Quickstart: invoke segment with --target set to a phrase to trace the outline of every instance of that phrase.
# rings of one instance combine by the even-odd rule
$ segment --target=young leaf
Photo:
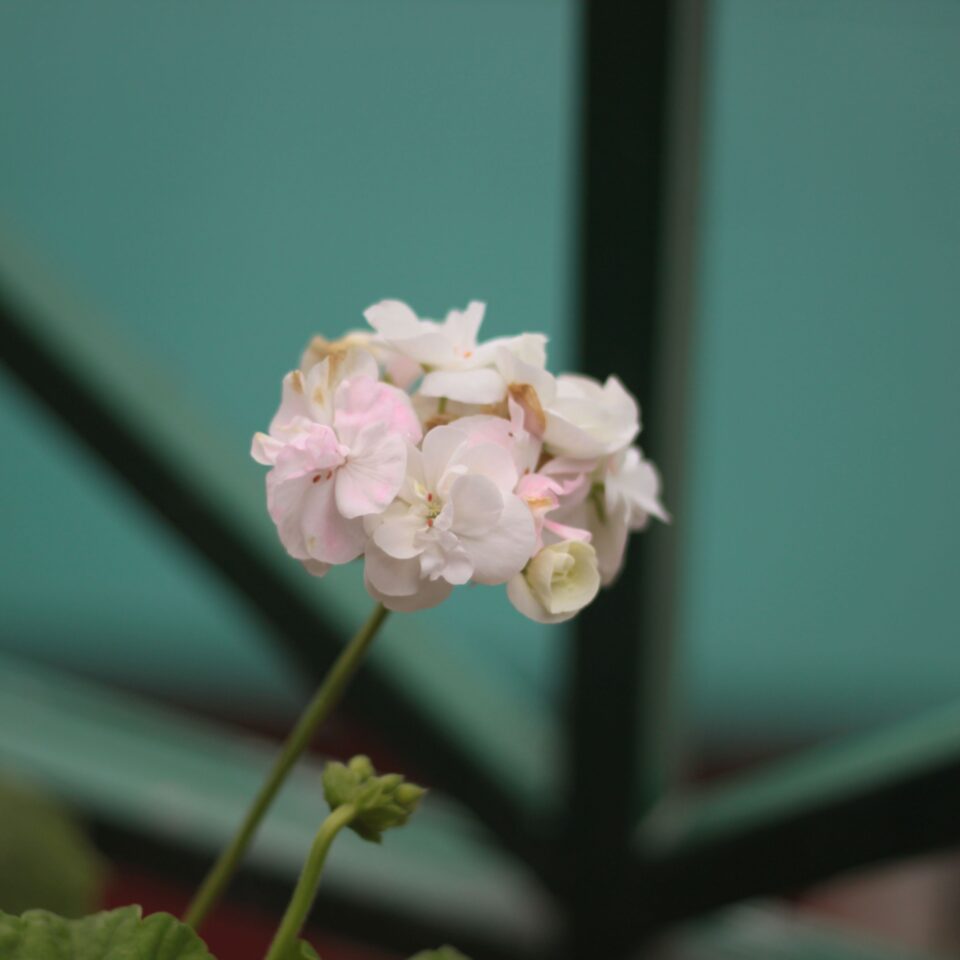
[[[55,802],[26,787],[0,780],[0,910],[17,916],[30,909],[44,909],[69,917],[81,916],[95,909],[99,901],[104,871],[101,859],[79,827]]]
[[[0,956],[5,960],[214,960],[199,937],[188,927],[169,914],[156,914],[143,918],[140,906],[130,906],[89,916],[76,920],[68,920],[45,911],[29,911],[20,917],[0,913]]]

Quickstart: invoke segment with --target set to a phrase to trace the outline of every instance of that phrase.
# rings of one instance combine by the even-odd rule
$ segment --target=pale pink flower
[[[366,528],[372,539],[366,552],[366,577],[368,589],[392,609],[417,609],[437,604],[449,593],[449,586],[473,582],[487,584],[505,583],[525,565],[535,548],[534,522],[526,503],[513,494],[519,475],[509,451],[493,443],[471,443],[469,436],[456,425],[435,427],[424,438],[422,450],[408,449],[407,474],[396,501],[383,513],[367,518]]]
[[[421,428],[405,393],[370,376],[372,357],[353,350],[347,357],[324,359],[305,375],[296,370],[285,378],[282,402],[268,434],[255,435],[251,452],[256,461],[272,467],[267,476],[268,510],[287,551],[319,576],[326,572],[326,565],[348,562],[363,553],[366,536],[361,518],[382,511],[393,501],[405,477],[408,444],[420,440]]]

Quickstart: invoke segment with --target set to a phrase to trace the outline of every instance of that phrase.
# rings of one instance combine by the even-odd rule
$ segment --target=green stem
[[[322,871],[330,846],[341,829],[349,824],[358,812],[352,804],[344,804],[331,812],[321,826],[312,846],[289,904],[264,960],[284,960],[292,955],[292,946],[298,937],[314,902]]]
[[[369,618],[340,654],[287,739],[267,779],[262,785],[238,830],[209,872],[183,917],[183,922],[194,929],[198,928],[219,900],[236,870],[259,825],[292,768],[309,745],[316,732],[339,702],[348,684],[362,663],[365,654],[389,611],[378,603]]]

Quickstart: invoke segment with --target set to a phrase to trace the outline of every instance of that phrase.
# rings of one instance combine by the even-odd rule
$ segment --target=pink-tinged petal
[[[338,382],[360,378],[368,378],[375,381],[379,379],[380,372],[378,362],[368,349],[357,347],[352,347],[343,355],[335,369],[335,377]]]
[[[385,347],[382,348],[385,379],[400,389],[406,391],[410,389],[423,372],[421,364],[414,360],[392,349]]]
[[[284,442],[258,431],[254,436],[251,446],[251,457],[260,464],[272,466],[276,461],[277,456],[284,446]]]
[[[310,574],[315,577],[320,578],[327,574],[333,565],[313,560],[302,560],[304,569]]]
[[[507,384],[497,370],[488,368],[447,371],[433,371],[425,375],[419,389],[422,395],[432,397],[444,397],[450,400],[473,404],[490,404],[500,402],[505,396]]]
[[[413,612],[434,607],[438,605],[448,598],[453,589],[452,585],[441,579],[437,580],[420,580],[417,592],[407,595],[390,595],[380,592],[367,577],[365,584],[368,592],[374,600],[382,603],[389,610],[400,612]]]
[[[336,501],[339,512],[345,517],[351,518],[384,512],[397,495],[405,478],[407,455],[407,443],[401,436],[389,433],[383,425],[374,424],[365,428],[360,434],[345,463],[336,474]]]
[[[537,546],[533,517],[525,503],[517,497],[509,495],[504,498],[504,508],[497,526],[480,538],[461,537],[461,541],[469,554],[474,566],[473,578],[477,583],[490,584],[504,583],[525,566]]]
[[[474,474],[468,474],[457,479],[451,488],[449,499],[453,514],[451,528],[458,536],[481,537],[490,532],[499,522],[503,509],[503,496],[495,484],[486,477]]]
[[[352,447],[361,431],[368,426],[376,424],[410,442],[419,443],[422,433],[420,423],[406,394],[397,388],[366,377],[360,377],[342,382],[336,391],[335,400],[334,426],[341,441]]]
[[[422,442],[422,466],[425,484],[430,491],[437,492],[437,488],[451,462],[461,449],[465,447],[468,438],[453,425],[439,426],[427,432]]]
[[[457,457],[457,462],[466,466],[469,473],[486,477],[493,482],[502,493],[512,493],[516,487],[519,479],[517,468],[510,451],[500,446],[491,444],[480,444],[463,450]]]
[[[333,470],[344,462],[344,449],[330,427],[303,420],[299,432],[277,452],[272,473],[276,476],[276,483],[318,472]]]
[[[373,532],[373,542],[388,556],[398,559],[407,559],[415,557],[423,551],[416,543],[417,534],[424,528],[424,518],[408,511],[404,515],[379,523]]]
[[[336,564],[346,563],[362,554],[367,540],[362,520],[345,518],[337,511],[334,479],[322,479],[318,482],[309,484],[303,498],[301,521],[303,538],[309,557],[322,562]]]
[[[303,500],[307,490],[311,483],[309,476],[285,481],[279,480],[275,471],[271,471],[266,477],[267,501],[268,511],[277,528],[278,534],[282,544],[291,557],[301,560],[310,559],[303,533],[301,519]]]
[[[283,439],[288,437],[295,421],[299,418],[311,419],[310,414],[310,409],[306,396],[306,383],[303,374],[298,370],[289,373],[285,376],[283,382],[281,404],[270,425],[269,429],[270,435]]]
[[[370,543],[365,552],[365,577],[368,587],[372,586],[379,594],[391,596],[411,596],[420,589],[421,577],[420,564],[418,558],[400,559],[389,556],[377,547],[375,543]]]
[[[590,543],[592,539],[592,535],[589,530],[560,523],[549,518],[545,518],[543,524],[544,529],[548,531],[551,535],[550,542],[574,541],[581,542]]]
[[[455,422],[455,428],[464,434],[471,447],[481,444],[493,444],[509,450],[514,445],[516,429],[515,425],[508,420],[501,417],[484,414],[458,418]]]

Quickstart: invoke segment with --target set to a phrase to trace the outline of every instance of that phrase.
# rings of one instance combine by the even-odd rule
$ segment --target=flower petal
[[[416,336],[420,331],[421,322],[416,313],[405,303],[400,300],[381,300],[364,311],[364,317],[373,329],[387,340],[402,339]]]
[[[385,425],[373,424],[364,429],[348,455],[346,463],[338,470],[336,478],[336,501],[338,510],[344,517],[351,518],[383,512],[395,498],[401,487],[406,473],[407,443],[400,435],[388,433]]]
[[[310,558],[326,563],[339,564],[349,562],[363,553],[366,537],[362,520],[344,518],[337,509],[335,493],[336,483],[334,478],[308,483],[301,509],[301,525],[304,542]]]
[[[507,595],[512,605],[522,614],[530,619],[540,623],[549,624],[558,623],[572,618],[576,613],[551,614],[544,608],[532,591],[523,573],[518,573],[507,582]]]
[[[470,474],[475,474],[486,477],[493,482],[502,493],[512,493],[515,489],[519,479],[516,465],[510,451],[498,445],[490,444],[479,444],[467,448],[458,454],[457,461],[465,466]]]
[[[365,577],[369,590],[371,586],[381,595],[396,596],[411,596],[420,589],[421,576],[420,565],[418,558],[400,559],[389,556],[374,543],[369,543],[365,553]]]
[[[485,584],[495,584],[504,583],[525,566],[536,546],[536,538],[533,518],[525,503],[516,496],[508,495],[504,497],[504,508],[498,523],[492,530],[478,538],[461,537],[461,541],[469,554],[474,566],[473,581]]]
[[[489,368],[444,371],[440,370],[426,373],[418,391],[423,395],[431,397],[441,397],[460,402],[476,404],[497,403],[505,397],[507,383],[497,370]]]
[[[424,528],[423,518],[411,512],[393,519],[389,519],[379,524],[373,532],[373,541],[386,555],[398,559],[407,559],[418,556],[423,549],[415,543],[417,533]]]
[[[257,462],[264,465],[273,465],[276,461],[277,456],[284,446],[283,441],[258,431],[254,436],[251,446],[251,456]]]
[[[503,512],[503,497],[497,487],[489,478],[475,474],[469,474],[457,478],[450,491],[449,500],[453,510],[451,529],[459,536],[481,537],[490,532],[497,524]]]
[[[397,388],[364,376],[343,381],[336,390],[334,406],[333,424],[339,438],[342,442],[352,447],[361,431],[373,424],[381,425],[385,430],[418,444],[422,435],[420,423],[406,394]]]
[[[365,583],[367,589],[372,598],[382,603],[387,609],[400,612],[413,612],[434,607],[445,601],[453,590],[453,586],[442,579],[434,580],[420,580],[417,592],[406,595],[389,595],[381,592],[367,579]]]
[[[453,425],[448,426],[439,426],[427,432],[422,442],[422,465],[424,481],[429,490],[436,492],[451,462],[460,449],[466,445],[467,437]]]

